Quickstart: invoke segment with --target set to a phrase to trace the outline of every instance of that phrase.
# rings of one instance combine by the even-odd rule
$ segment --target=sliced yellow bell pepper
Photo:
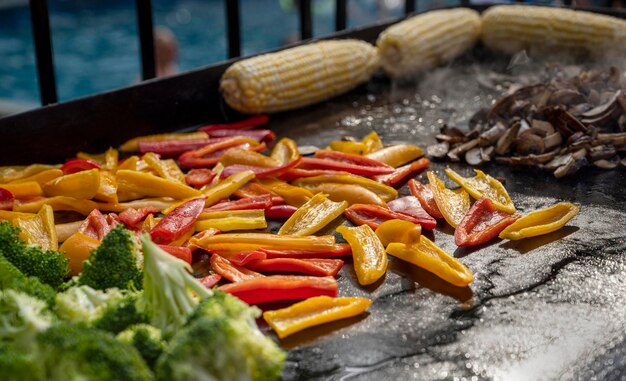
[[[367,135],[362,139],[362,143],[366,146],[363,154],[367,154],[372,153],[381,149],[384,147],[382,141],[379,136],[375,131],[373,131]]]
[[[344,141],[331,141],[329,144],[329,149],[346,153],[362,155],[367,148],[364,143],[360,142]]]
[[[236,147],[227,150],[222,156],[219,161],[221,163],[225,166],[235,165],[236,164],[260,167],[277,167],[281,165],[280,162],[272,158],[250,150]]]
[[[300,155],[296,142],[291,139],[287,138],[281,138],[276,144],[272,150],[270,157],[278,162],[282,165],[287,164],[297,159]]]
[[[32,176],[43,171],[51,169],[58,169],[61,165],[34,164],[27,166],[6,166],[0,167],[0,183],[6,183]]]
[[[580,208],[572,203],[562,202],[549,207],[532,212],[520,218],[512,224],[505,228],[498,236],[503,239],[515,240],[547,234],[560,229],[578,213]]]
[[[33,181],[37,182],[41,187],[46,183],[63,175],[63,171],[59,169],[49,169],[40,172],[31,176],[12,181],[11,183],[18,184],[16,183],[21,183]]]
[[[100,171],[100,182],[98,190],[94,198],[101,201],[114,204],[118,203],[117,184],[114,174],[108,171]]]
[[[118,170],[116,174],[116,178],[118,185],[118,191],[134,192],[148,196],[159,197],[171,197],[177,199],[195,198],[202,195],[200,191],[186,185],[145,173],[129,170]]]
[[[64,242],[59,249],[69,261],[68,266],[70,271],[70,275],[73,276],[78,275],[82,270],[84,261],[90,256],[91,252],[99,246],[101,242],[96,239],[79,232],[76,232],[67,239]]]
[[[311,235],[324,227],[342,214],[344,210],[348,207],[347,201],[335,202],[329,200],[325,194],[318,193],[298,209],[283,225],[277,233],[283,235],[302,236]]]
[[[188,231],[175,240],[169,243],[168,245],[171,246],[181,246],[192,237],[194,233],[194,229],[189,229]]]
[[[360,185],[354,184],[328,183],[322,183],[313,189],[316,192],[320,192],[328,195],[328,198],[334,201],[346,201],[349,205],[360,204],[373,204],[387,207],[386,203],[379,195]]]
[[[321,184],[328,183],[352,184],[361,186],[377,194],[385,201],[390,201],[396,198],[399,192],[393,188],[370,179],[364,177],[348,174],[343,175],[323,175],[304,178],[300,178],[293,183],[300,187],[304,187],[308,189],[314,189]]]
[[[97,194],[100,187],[100,171],[97,169],[92,169],[90,170],[82,171],[56,178],[50,181],[42,187],[47,196],[63,196],[72,197],[78,199],[91,199]]]
[[[437,206],[443,215],[445,219],[452,227],[456,227],[462,220],[467,212],[470,208],[470,201],[469,194],[462,188],[454,190],[450,190],[446,188],[444,183],[433,171],[428,171],[427,175],[434,198]]]
[[[300,186],[292,185],[274,178],[269,177],[258,180],[261,184],[274,192],[284,199],[286,204],[298,207],[304,205],[307,201],[313,197],[313,193],[309,190]]]
[[[154,215],[153,214],[149,214],[144,220],[142,224],[141,230],[145,233],[149,233],[158,223],[161,219],[161,218],[154,217]]]
[[[21,229],[19,236],[21,239],[29,244],[39,245],[45,251],[58,249],[58,240],[54,220],[54,216],[52,208],[48,205],[43,205],[39,212],[34,217],[20,218],[16,218],[13,222],[13,224]]]
[[[327,296],[316,296],[294,304],[286,308],[270,311],[263,312],[263,318],[272,328],[281,339],[289,335],[310,327],[342,319],[353,317],[361,314],[366,311],[372,302],[370,299],[359,297],[343,297],[335,298]]]
[[[509,195],[501,182],[479,170],[474,169],[476,176],[471,178],[464,178],[450,168],[446,168],[445,171],[448,176],[467,191],[473,198],[477,200],[484,196],[490,199],[495,208],[507,213],[511,214],[515,213],[516,209]]]
[[[398,167],[410,162],[424,155],[424,151],[420,148],[414,145],[406,144],[400,144],[380,149],[364,156],[376,160],[394,167]]]
[[[264,210],[260,209],[255,209],[251,210],[243,210],[221,211],[203,212],[199,217],[194,226],[195,231],[204,231],[212,228],[222,231],[247,230],[256,229],[263,229],[267,227],[267,223],[264,214]]]
[[[221,200],[229,197],[237,190],[254,178],[255,176],[254,172],[246,170],[236,173],[213,185],[210,185],[202,190],[202,194],[206,197],[206,206],[210,206]]]
[[[119,213],[129,208],[139,209],[149,207],[153,207],[160,211],[168,209],[174,205],[178,205],[179,202],[171,198],[161,197],[163,198],[150,198],[138,199],[133,201],[116,203],[97,203],[97,208],[102,211]]]
[[[375,231],[381,242],[385,247],[394,242],[405,244],[409,246],[419,243],[421,235],[421,227],[419,224],[415,224],[409,221],[397,219],[382,222]]]
[[[447,282],[459,287],[464,287],[470,284],[473,280],[473,274],[465,265],[452,256],[447,253],[433,242],[421,235],[419,244],[409,246],[405,244],[393,242],[388,245],[386,251],[391,255],[405,261],[420,267],[434,274]]]
[[[231,248],[235,248],[241,251],[255,250],[263,248],[268,249],[296,250],[317,251],[331,251],[336,248],[334,236],[287,236],[264,233],[235,233],[231,234],[221,234],[191,239],[190,243],[198,247],[203,248],[209,251],[214,250],[220,251],[221,250],[227,251]]]
[[[120,146],[120,151],[125,152],[138,152],[139,148],[138,143],[141,141],[161,141],[174,139],[179,140],[183,140],[190,139],[188,140],[199,139],[208,139],[208,134],[204,132],[192,132],[190,133],[169,133],[150,135],[137,137],[129,140],[124,143]]]
[[[27,181],[29,182],[14,183],[4,184],[0,184],[0,188],[3,188],[11,192],[15,198],[23,198],[39,196],[43,195],[42,188],[38,182],[34,181]]]
[[[12,223],[15,219],[20,218],[25,219],[35,217],[35,213],[25,213],[21,212],[11,211],[0,210],[0,221],[5,220],[7,220]]]
[[[32,213],[36,213],[45,205],[50,205],[54,211],[74,211],[86,216],[94,209],[98,207],[98,204],[94,201],[82,199],[77,199],[65,196],[54,196],[56,197],[42,198],[34,201],[22,202],[17,201],[14,205],[14,211],[19,212]]]
[[[350,245],[352,252],[354,267],[359,284],[364,285],[368,285],[374,283],[384,275],[386,271],[388,262],[384,247],[378,237],[368,225],[362,225],[357,227],[353,227],[341,226],[336,229]]]
[[[161,160],[155,153],[150,152],[143,155],[142,160],[150,166],[159,176],[168,180],[180,183],[185,184],[185,176],[184,174],[174,160],[170,159],[165,160]]]
[[[111,147],[104,153],[104,161],[103,161],[101,169],[104,170],[114,173],[116,172],[118,168],[118,164],[119,154],[117,150]]]
[[[134,155],[127,158],[122,162],[118,164],[118,170],[123,169],[136,171],[137,169],[138,163],[140,160],[138,156]]]

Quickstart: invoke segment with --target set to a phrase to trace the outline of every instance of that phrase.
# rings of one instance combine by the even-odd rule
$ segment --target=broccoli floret
[[[12,289],[27,294],[45,301],[49,307],[54,307],[56,292],[48,285],[43,283],[37,278],[33,276],[29,277],[25,275],[4,257],[0,255],[0,290]]]
[[[158,359],[155,371],[158,380],[262,380],[266,381],[279,379],[286,354],[270,339],[266,337],[257,329],[253,329],[245,322],[223,316],[221,317],[200,317],[174,335],[162,356]]]
[[[51,250],[47,251],[43,251],[39,246],[28,245],[19,238],[20,229],[11,225],[7,220],[0,223],[0,253],[11,263],[27,276],[35,276],[42,282],[47,284],[56,289],[62,284],[69,271],[68,266],[68,261],[61,252]]]
[[[54,316],[48,309],[46,302],[26,294],[9,289],[9,290],[0,291],[0,341],[14,343],[17,347],[26,349],[30,347],[36,335],[40,332],[49,328],[55,321]]]
[[[231,295],[218,290],[213,290],[213,295],[207,298],[202,301],[188,319],[188,324],[202,317],[210,317],[215,318],[223,316],[248,323],[252,328],[257,329],[255,319],[261,315],[261,311],[255,306],[250,306],[239,299]]]
[[[0,343],[0,380],[7,381],[44,381],[45,379],[44,370],[34,354],[25,352],[20,350],[11,344],[4,343]]]
[[[87,285],[95,289],[105,290],[109,288],[128,289],[140,289],[142,284],[141,256],[138,244],[133,234],[128,230],[123,227],[123,224],[119,224],[104,237],[102,242],[83,263],[83,270],[74,282],[80,285]]]
[[[148,365],[153,368],[158,358],[161,355],[167,343],[163,340],[161,332],[158,328],[147,324],[137,324],[139,325],[134,325],[121,332],[117,335],[117,339],[121,341],[134,346],[139,352]]]
[[[152,242],[145,233],[142,237],[144,261],[144,291],[142,299],[144,308],[151,316],[151,324],[162,330],[164,335],[168,337],[185,324],[189,316],[195,309],[199,301],[212,295],[212,291],[208,290],[196,279],[190,274],[191,266],[187,263],[167,253]]]
[[[78,380],[103,381],[116,380],[152,380],[153,376],[150,370],[134,347],[118,340],[110,333],[87,327],[63,323],[58,324],[39,334],[37,338],[37,358],[44,366],[46,373],[46,379],[51,381]]]
[[[120,290],[116,288],[112,288],[105,291],[94,289],[85,285],[68,288],[65,292],[57,294],[56,303],[56,311],[59,317],[72,323],[83,324],[114,333],[117,333],[132,325],[148,321],[148,316],[139,310],[137,303],[140,294]]]

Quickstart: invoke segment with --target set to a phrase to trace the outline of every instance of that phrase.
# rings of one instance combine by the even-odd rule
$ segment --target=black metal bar
[[[153,21],[151,0],[136,0],[136,7],[140,45],[142,69],[142,78],[145,80],[153,78],[156,76],[154,39],[153,32]]]
[[[335,30],[340,31],[346,29],[347,25],[347,0],[336,0],[336,5],[335,26]]]
[[[312,21],[311,0],[299,0],[300,8],[299,6],[300,24],[300,34],[302,40],[311,38],[313,34],[312,31]]]
[[[415,0],[405,0],[405,2],[404,11],[407,15],[412,13],[415,12]]]
[[[49,16],[47,0],[30,0],[30,5],[31,21],[35,48],[40,96],[42,105],[46,105],[57,102],[56,82],[55,78],[53,58]]]
[[[226,11],[228,39],[228,57],[231,58],[239,57],[241,54],[240,19],[239,0],[225,0],[226,4]]]

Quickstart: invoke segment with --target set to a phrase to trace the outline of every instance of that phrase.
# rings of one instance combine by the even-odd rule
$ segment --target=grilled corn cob
[[[268,113],[298,108],[318,102],[347,91],[361,83],[367,81],[379,66],[379,59],[375,47],[365,42],[356,40],[334,40],[319,42],[259,56],[237,62],[228,68],[222,77],[220,86],[224,99],[232,108],[244,113]]]
[[[626,46],[626,21],[613,17],[568,9],[519,5],[502,5],[489,8],[483,15],[483,23],[482,42],[488,47],[494,50],[509,54],[514,54],[523,50],[531,52],[549,52],[549,48],[558,48],[559,52],[570,50],[575,50],[587,53],[603,53],[609,50],[623,50]]]
[[[448,62],[472,47],[480,36],[481,26],[481,17],[476,11],[465,8],[457,8],[455,9],[431,11],[411,18],[389,27],[381,33],[376,43],[381,57],[381,63],[385,71],[392,77],[402,77],[432,68],[440,64]]]

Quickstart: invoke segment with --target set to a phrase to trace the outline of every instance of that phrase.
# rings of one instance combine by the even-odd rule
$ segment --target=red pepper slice
[[[275,137],[275,133],[270,130],[242,130],[222,129],[217,130],[206,131],[211,138],[222,138],[227,137],[242,136],[251,138],[256,140],[260,142],[264,142],[268,144],[274,141]]]
[[[240,266],[244,266],[252,261],[267,259],[267,254],[259,249],[254,251],[246,251],[238,253],[228,259],[234,264]]]
[[[297,179],[305,177],[312,177],[326,175],[344,175],[349,173],[344,171],[340,171],[320,169],[309,169],[295,168],[291,168],[279,176],[280,179],[287,182],[290,182]]]
[[[157,245],[162,249],[172,255],[190,264],[192,263],[192,253],[191,249],[187,247],[177,246],[161,245]]]
[[[216,175],[216,173],[207,168],[194,168],[189,171],[185,176],[185,182],[189,185],[193,187],[199,188],[208,184],[210,184]]]
[[[200,239],[201,239],[208,236],[212,236],[214,235],[221,234],[221,231],[217,229],[211,228],[208,229],[197,233],[191,238]],[[193,250],[198,247],[192,246],[191,249]],[[187,243],[186,241],[185,246],[188,245],[188,241]]]
[[[500,232],[517,220],[521,216],[517,215],[511,215],[496,209],[490,199],[486,197],[482,197],[476,201],[456,228],[455,233],[455,244],[458,246],[475,246],[483,244],[498,236]]]
[[[279,205],[285,203],[284,199],[274,192],[266,187],[260,184],[256,183],[248,183],[233,193],[236,197],[243,198],[252,198],[260,196],[269,195],[271,199],[273,205]]]
[[[290,217],[299,209],[291,205],[274,205],[265,209],[265,217],[268,218],[281,219],[285,219]]]
[[[276,258],[271,259],[261,259],[249,262],[246,266],[249,269],[261,272],[278,272],[301,273],[316,276],[335,276],[344,264],[344,260],[334,259],[317,259]]]
[[[271,276],[259,277],[240,282],[224,285],[218,288],[221,290],[237,297],[248,304],[256,304],[275,301],[296,300],[306,299],[311,297],[323,295],[334,297],[337,295],[337,281],[332,277],[323,277],[284,275],[275,275]]]
[[[397,189],[401,187],[410,179],[416,176],[422,172],[429,167],[430,161],[426,158],[422,158],[404,166],[396,168],[394,172],[388,175],[377,176],[376,180],[385,184],[393,187]]]
[[[383,222],[393,219],[400,219],[409,221],[421,225],[421,222],[414,217],[387,209],[378,205],[364,204],[355,204],[344,210],[344,215],[353,223],[358,226],[366,224],[374,230]]]
[[[244,198],[234,201],[229,201],[216,204],[208,208],[205,208],[205,211],[217,211],[240,210],[265,209],[272,206],[272,201],[270,195],[264,195],[255,197],[248,198]]]
[[[90,237],[101,241],[110,231],[111,227],[104,215],[97,209],[93,209],[80,226],[78,231]]]
[[[267,258],[328,258],[344,256],[352,254],[350,244],[344,243],[334,245],[333,250],[322,251],[324,252],[318,251],[284,250],[263,249],[259,249],[259,251],[265,253]]]
[[[200,131],[209,133],[211,131],[227,129],[232,130],[244,130],[249,129],[265,124],[269,122],[269,117],[266,115],[259,115],[240,121],[231,123],[223,124],[215,124],[207,125],[198,129]]]
[[[9,211],[13,209],[13,205],[15,198],[13,194],[13,193],[6,189],[2,188],[0,188],[0,210],[7,210]]]
[[[170,139],[172,140],[154,141],[139,141],[138,145],[140,153],[153,152],[164,157],[169,157],[181,154],[186,151],[198,149],[214,142],[214,139]]]
[[[270,176],[275,176],[280,174],[296,166],[300,163],[301,159],[300,157],[282,166],[274,167],[262,167],[246,165],[236,164],[225,167],[221,174],[222,179],[239,172],[246,170],[250,170],[255,173],[255,178],[260,178]]]
[[[225,151],[234,147],[246,148],[255,151],[263,151],[266,147],[265,142],[251,147],[249,138],[241,137],[234,137],[207,144],[201,148],[188,151],[179,156],[178,160],[181,166],[191,168],[210,167],[217,163]]]
[[[354,174],[368,177],[393,173],[394,168],[384,163],[355,154],[349,154],[337,151],[325,150],[318,150],[315,154],[315,158],[304,157],[298,167],[305,169],[321,169],[348,172]]]
[[[218,274],[212,274],[198,279],[198,280],[201,284],[207,288],[213,288],[222,278],[222,276]]]
[[[100,169],[101,167],[99,164],[91,160],[79,159],[70,159],[64,164],[60,168],[63,172],[66,175],[88,170],[95,169]]]
[[[413,196],[405,196],[389,202],[387,204],[390,210],[413,217],[425,229],[431,230],[436,227],[437,221],[422,208],[421,204],[417,198]]]
[[[443,215],[436,204],[432,190],[429,185],[425,185],[420,182],[413,179],[409,181],[409,187],[410,191],[413,196],[417,197],[421,205],[428,214],[436,218],[443,218]]]
[[[190,230],[200,214],[201,214],[204,208],[205,198],[200,198],[194,199],[184,203],[173,210],[162,219],[159,222],[150,232],[151,239],[158,243],[166,244],[175,240]]]
[[[217,254],[213,254],[211,257],[210,262],[212,269],[223,277],[227,279],[232,282],[238,282],[247,280],[259,277],[265,277],[261,274],[240,266],[233,264],[227,259],[224,258]]]
[[[159,211],[154,207],[145,207],[137,209],[132,208],[128,208],[121,212],[119,216],[119,220],[128,226],[132,227],[134,226],[146,218],[149,214],[153,214]]]

